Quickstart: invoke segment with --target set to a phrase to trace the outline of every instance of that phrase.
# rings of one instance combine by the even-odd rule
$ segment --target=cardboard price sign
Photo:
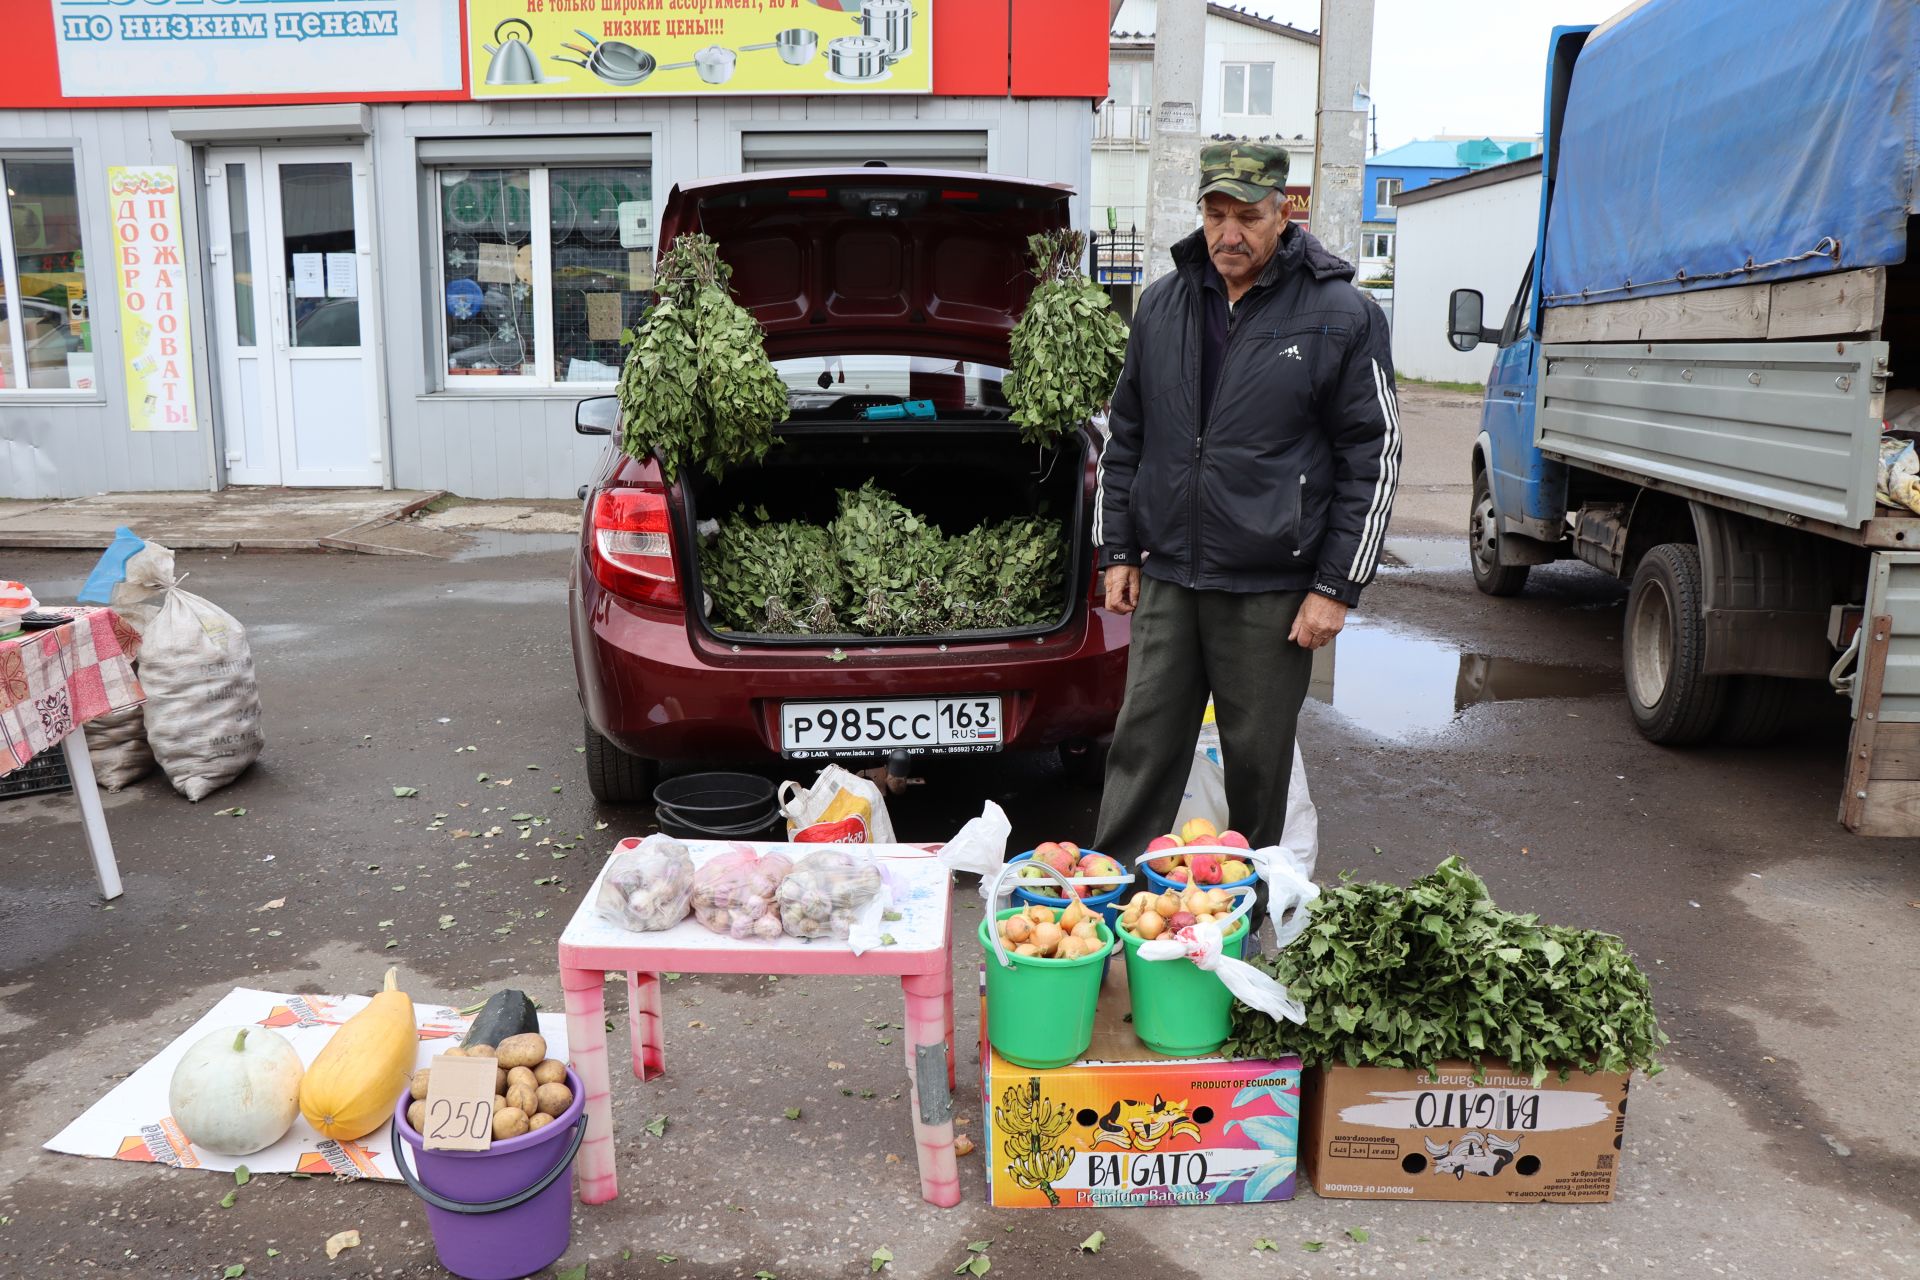
[[[491,1058],[454,1058],[443,1056],[434,1058],[430,1071],[423,1136],[425,1150],[484,1151],[490,1149],[497,1063]]]

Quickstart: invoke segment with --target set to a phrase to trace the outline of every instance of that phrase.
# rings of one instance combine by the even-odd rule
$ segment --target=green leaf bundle
[[[1344,878],[1313,903],[1310,926],[1289,947],[1252,963],[1282,982],[1306,1008],[1307,1022],[1299,1027],[1236,1004],[1227,1057],[1264,1058],[1295,1052],[1308,1064],[1431,1068],[1442,1059],[1497,1058],[1540,1081],[1552,1070],[1658,1071],[1655,1055],[1668,1041],[1657,1025],[1647,979],[1616,935],[1540,924],[1537,916],[1504,912],[1491,901],[1484,883],[1457,857],[1407,887]]]
[[[761,327],[727,292],[731,269],[720,260],[714,241],[702,234],[679,235],[662,258],[657,278],[658,300],[635,335],[617,387],[622,411],[624,452],[640,460],[657,454],[668,483],[696,463],[716,477],[736,463],[761,460],[774,441],[773,427],[789,415],[788,391],[766,355]]]
[[[838,515],[826,526],[768,520],[763,510],[722,520],[718,536],[701,544],[702,580],[713,601],[713,619],[724,629],[769,634],[900,636],[1031,627],[1051,621],[1060,614],[1069,551],[1063,523],[1043,515],[988,522],[951,538],[870,480],[860,488],[837,493]]]
[[[1010,337],[1011,369],[1003,387],[1014,421],[1021,425],[1023,442],[1045,445],[1078,428],[1109,400],[1125,359],[1128,327],[1112,310],[1109,297],[1083,274],[1079,266],[1085,245],[1085,235],[1074,230],[1030,236],[1029,248],[1039,282]]]

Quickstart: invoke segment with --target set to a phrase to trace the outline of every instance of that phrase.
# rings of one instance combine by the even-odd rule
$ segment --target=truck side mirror
[[[1449,306],[1448,341],[1453,348],[1462,352],[1472,351],[1483,340],[1498,340],[1498,334],[1489,332],[1483,328],[1484,297],[1480,291],[1472,289],[1458,289],[1451,292]]]
[[[619,421],[619,402],[617,396],[602,396],[582,400],[576,404],[575,431],[582,435],[612,435]]]

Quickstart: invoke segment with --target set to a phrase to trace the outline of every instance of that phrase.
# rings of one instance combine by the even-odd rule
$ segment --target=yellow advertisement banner
[[[180,229],[180,207],[177,168],[168,164],[143,166],[109,166],[108,177],[113,233],[113,251],[130,422],[133,431],[191,431],[196,429],[188,296]]]
[[[470,81],[474,98],[867,93],[931,93],[931,15],[936,0],[468,0]]]

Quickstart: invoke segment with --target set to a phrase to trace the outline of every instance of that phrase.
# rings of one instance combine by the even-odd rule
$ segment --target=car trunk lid
[[[1006,366],[1008,336],[1034,285],[1026,253],[1029,236],[1071,226],[1071,189],[1065,185],[954,172],[863,168],[755,174],[679,186],[670,194],[659,227],[660,245],[685,232],[705,232],[733,270],[732,293],[765,329],[767,353],[773,360],[856,351],[945,357]]]

